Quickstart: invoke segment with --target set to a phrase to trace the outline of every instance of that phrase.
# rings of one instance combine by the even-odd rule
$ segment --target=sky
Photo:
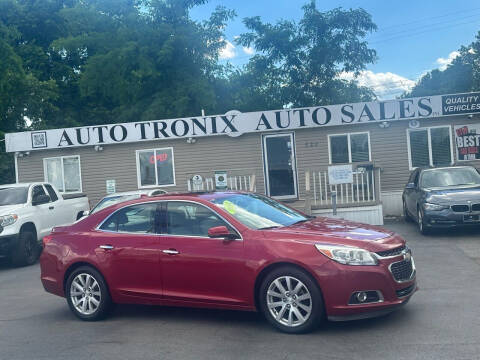
[[[378,30],[367,38],[371,47],[377,51],[378,60],[374,64],[370,64],[357,80],[360,84],[372,87],[379,99],[388,99],[395,98],[411,88],[420,77],[428,71],[437,68],[443,70],[453,60],[461,46],[470,44],[480,30],[480,0],[464,0],[460,2],[449,0],[405,0],[401,2],[385,0],[346,0],[342,1],[324,0],[317,0],[317,6],[322,12],[338,7],[349,9],[362,8],[371,14],[374,22],[378,25]],[[226,29],[227,47],[220,53],[222,62],[228,61],[234,65],[241,65],[247,62],[250,56],[254,55],[254,49],[247,49],[234,44],[235,37],[246,31],[241,19],[252,16],[260,16],[264,22],[272,23],[282,19],[298,21],[302,16],[302,6],[308,0],[211,0],[206,4],[193,9],[192,17],[198,20],[208,18],[217,5],[222,5],[237,12],[237,17],[229,23]],[[352,79],[352,74],[344,74],[343,78]]]

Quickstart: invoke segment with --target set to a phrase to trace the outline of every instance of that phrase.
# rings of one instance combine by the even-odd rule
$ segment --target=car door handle
[[[180,253],[177,250],[173,249],[166,249],[168,250],[163,250],[162,252],[169,255],[176,255]]]
[[[50,206],[49,209],[49,210],[53,210],[54,208],[54,206]]]
[[[113,250],[114,248],[114,246],[110,245],[100,245],[99,247],[100,249],[109,250]]]

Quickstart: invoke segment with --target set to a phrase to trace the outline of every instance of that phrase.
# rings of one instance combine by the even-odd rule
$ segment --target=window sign
[[[215,171],[215,186],[217,190],[223,190],[227,189],[227,172],[225,171]]]
[[[112,194],[116,192],[116,180],[112,179],[110,180],[106,180],[106,190],[107,194]]]
[[[333,185],[353,183],[353,172],[352,165],[337,165],[328,167],[329,185]]]
[[[457,155],[457,159],[461,161],[474,160],[480,159],[480,125],[476,124],[475,125],[455,126],[455,140]]]
[[[171,186],[175,185],[174,163],[173,148],[161,148],[163,149],[143,150],[137,151],[137,174],[140,187],[163,186]]]

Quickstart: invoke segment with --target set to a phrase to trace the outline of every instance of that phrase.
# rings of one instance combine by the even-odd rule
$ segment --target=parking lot
[[[480,229],[442,232],[426,237],[420,235],[413,224],[392,220],[384,226],[399,233],[408,240],[416,261],[419,290],[407,306],[386,317],[345,323],[325,323],[314,333],[296,336],[279,333],[269,326],[259,314],[227,311],[137,306],[118,306],[111,317],[104,321],[93,323],[82,322],[73,317],[64,299],[45,293],[39,279],[39,265],[22,268],[11,268],[0,262],[0,359],[239,359],[480,359],[480,353],[480,237]]]

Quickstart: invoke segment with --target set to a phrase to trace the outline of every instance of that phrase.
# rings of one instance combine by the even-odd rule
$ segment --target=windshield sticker
[[[231,202],[227,200],[226,199],[223,203],[224,208],[232,215],[236,213],[236,205]]]

